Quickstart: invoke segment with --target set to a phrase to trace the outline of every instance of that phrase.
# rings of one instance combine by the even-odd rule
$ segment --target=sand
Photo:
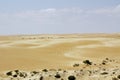
[[[120,34],[71,34],[47,35],[43,34],[45,35],[25,35],[7,36],[0,36],[0,72],[2,72],[12,70],[17,70],[15,69],[26,71],[38,70],[45,69],[54,69],[73,70],[80,70],[82,67],[83,69],[84,64],[82,64],[83,60],[84,60],[88,59],[97,64],[100,64],[103,59],[108,58],[113,59],[119,62],[120,59]],[[82,65],[78,67],[77,68],[72,66],[76,63]],[[111,69],[113,66],[111,65],[107,65],[107,67]],[[120,64],[118,63],[119,64],[114,63],[115,65],[120,66]]]

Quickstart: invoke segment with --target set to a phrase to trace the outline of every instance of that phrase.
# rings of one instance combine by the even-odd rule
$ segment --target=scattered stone
[[[14,70],[14,72],[19,73],[19,70]]]
[[[76,77],[74,76],[70,76],[69,75],[68,80],[76,80]]]
[[[111,79],[113,80],[117,80],[119,79],[115,77],[113,78]]]
[[[102,65],[106,65],[107,61],[103,60],[102,63]]]
[[[106,60],[109,60],[109,58],[106,58]]]
[[[74,64],[73,67],[79,67],[79,64]]]
[[[17,77],[17,75],[13,75],[13,77]]]
[[[90,60],[86,60],[82,62],[87,65],[92,65],[92,62],[88,61]]]
[[[60,74],[56,74],[55,77],[57,78],[61,78]]]
[[[43,80],[43,76],[41,76],[39,80]]]
[[[120,75],[118,75],[117,78],[120,79]]]
[[[23,72],[20,72],[19,76],[25,78],[27,77],[27,73]]]
[[[12,71],[8,72],[5,74],[8,76],[12,76]]]
[[[48,72],[48,70],[46,69],[41,70],[44,72]]]
[[[109,72],[105,72],[101,73],[101,75],[107,75],[108,73]]]
[[[0,80],[54,80],[52,79],[59,80],[77,80],[75,79],[80,80],[80,79],[83,80],[120,80],[120,71],[118,63],[115,63],[117,62],[114,63],[118,65],[113,65],[112,64],[106,65],[106,63],[111,62],[109,61],[112,60],[107,58],[103,60],[103,64],[99,63],[101,64],[96,63],[98,64],[93,63],[95,64],[92,65],[92,62],[88,60],[83,61],[84,64],[87,64],[82,66],[78,64],[74,64],[72,68],[75,67],[80,67],[79,69],[81,70],[76,70],[78,68],[75,68],[75,70],[74,69],[72,70],[54,69],[44,69],[40,71],[38,71],[24,72],[17,70],[15,70],[7,72],[6,73],[2,75],[1,73],[0,76]],[[93,66],[85,66],[87,65],[91,65]],[[112,65],[112,66],[113,67],[109,66],[110,65]],[[113,61],[112,63],[114,64]]]
[[[40,72],[34,71],[32,71],[31,74],[38,74]]]
[[[62,71],[62,69],[58,69],[58,71]]]

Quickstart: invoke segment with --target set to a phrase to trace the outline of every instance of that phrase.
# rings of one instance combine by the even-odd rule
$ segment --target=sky
[[[120,0],[0,0],[0,35],[27,34],[62,34],[81,33],[120,33]]]

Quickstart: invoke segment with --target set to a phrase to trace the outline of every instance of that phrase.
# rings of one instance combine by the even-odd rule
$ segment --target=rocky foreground
[[[83,64],[73,64],[73,70],[69,70],[57,69],[58,70],[54,69],[45,69],[38,71],[32,71],[30,72],[18,70],[8,71],[0,74],[0,80],[120,80],[120,70],[119,61],[112,59],[107,58],[103,60],[101,61],[103,62],[98,63],[100,64],[92,62],[89,60],[85,60],[84,59]]]

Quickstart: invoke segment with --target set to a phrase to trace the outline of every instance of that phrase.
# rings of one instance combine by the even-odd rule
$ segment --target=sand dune
[[[74,63],[79,62],[79,63],[84,59],[88,59],[88,58],[94,61],[96,61],[96,59],[100,59],[99,60],[107,57],[120,59],[120,41],[119,34],[105,34],[85,35],[76,34],[72,34],[70,35],[38,35],[34,36],[30,35],[26,36],[1,36],[0,39],[0,71],[13,70],[13,69],[30,70],[48,68],[57,68],[68,69],[72,69],[73,62]]]

